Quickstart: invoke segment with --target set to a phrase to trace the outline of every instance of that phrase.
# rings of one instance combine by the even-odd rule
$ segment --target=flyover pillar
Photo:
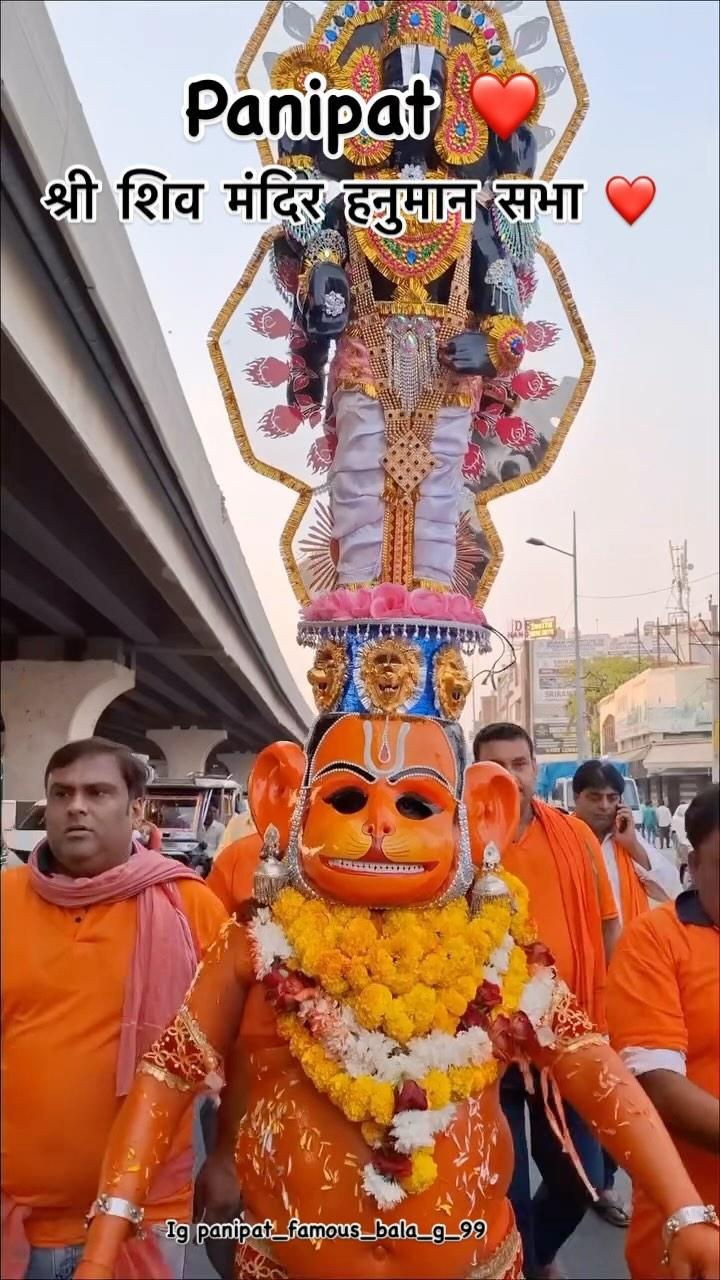
[[[203,773],[206,768],[208,758],[215,747],[227,738],[227,731],[221,728],[211,729],[190,728],[186,729],[176,727],[171,729],[147,729],[147,737],[162,750],[167,764],[166,777],[174,779],[184,778],[193,773]]]
[[[78,661],[18,659],[2,663],[2,711],[5,727],[3,798],[21,803],[34,802],[44,794],[44,771],[50,756],[65,743],[92,736],[99,718],[111,702],[134,687],[135,671],[113,660],[93,659]]]
[[[218,754],[216,758],[227,767],[231,778],[244,785],[247,783],[250,770],[257,755],[251,752],[235,752],[231,753]]]

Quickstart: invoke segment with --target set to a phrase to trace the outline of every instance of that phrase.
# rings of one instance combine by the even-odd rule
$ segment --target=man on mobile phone
[[[576,818],[591,828],[600,843],[621,926],[624,930],[637,918],[649,909],[651,898],[658,902],[674,901],[682,888],[677,870],[667,857],[636,832],[632,810],[623,803],[624,779],[614,766],[600,760],[589,760],[579,767],[573,779]],[[604,1187],[599,1189],[599,1198],[592,1207],[612,1225],[628,1226],[628,1212],[620,1197],[613,1191],[616,1163],[605,1152],[604,1161]]]
[[[624,779],[614,766],[600,760],[589,760],[579,767],[573,778],[576,817],[590,827],[600,842],[610,882],[617,905],[620,923],[624,927],[650,907],[648,897],[661,901],[674,900],[682,890],[676,868],[667,857],[636,832],[632,810],[623,803]]]

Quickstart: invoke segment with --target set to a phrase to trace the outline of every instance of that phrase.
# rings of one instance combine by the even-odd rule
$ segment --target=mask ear
[[[481,866],[485,847],[489,842],[494,842],[502,853],[512,839],[517,829],[520,813],[520,793],[514,778],[503,767],[487,762],[479,762],[468,767],[465,774],[464,799],[466,805],[473,862]]]
[[[248,798],[252,817],[258,832],[263,836],[269,825],[273,825],[278,829],[281,849],[285,850],[288,844],[291,821],[298,793],[305,773],[306,759],[304,752],[297,744],[289,742],[277,742],[267,747],[258,755],[251,771],[248,783]]]

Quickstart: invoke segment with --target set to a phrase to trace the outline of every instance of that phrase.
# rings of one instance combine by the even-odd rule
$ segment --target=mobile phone
[[[628,819],[627,815],[621,814],[617,819],[617,828],[618,834],[624,834],[627,829],[628,823]]]

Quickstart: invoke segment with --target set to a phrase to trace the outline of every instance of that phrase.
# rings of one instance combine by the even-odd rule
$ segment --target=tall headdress
[[[428,476],[443,474],[443,443],[436,429],[439,384],[436,345],[464,328],[462,265],[456,273],[459,294],[434,313],[423,284],[449,267],[459,239],[442,227],[420,263],[413,247],[399,238],[362,254],[387,278],[399,282],[403,309],[387,307],[367,362],[353,365],[353,342],[346,344],[344,370],[349,384],[371,388],[384,406],[386,437],[380,464],[389,480],[382,495],[384,530],[381,564],[368,573],[349,574],[347,565],[364,557],[348,556],[333,486],[341,466],[351,470],[364,445],[361,427],[339,457],[330,386],[324,403],[312,401],[300,339],[288,311],[270,303],[270,275],[286,302],[296,296],[299,264],[272,251],[282,229],[267,231],[210,334],[211,354],[242,456],[251,467],[293,489],[298,498],[281,540],[282,557],[302,609],[298,640],[315,651],[309,677],[319,712],[459,718],[470,687],[463,655],[489,646],[482,606],[503,555],[487,510],[488,501],[539,479],[551,466],[583,399],[594,365],[591,348],[558,261],[538,237],[495,222],[506,256],[487,290],[512,297],[508,315],[495,316],[486,330],[497,377],[474,406],[462,469],[462,504],[456,527],[446,526],[445,570],[435,571],[439,540],[429,537],[418,555],[423,529],[440,525],[441,486],[426,486],[421,507],[416,495]],[[238,65],[239,88],[298,87],[310,71],[322,71],[331,87],[350,85],[368,98],[382,88],[384,59],[398,50],[431,48],[446,60],[446,102],[434,144],[449,166],[472,161],[488,145],[485,125],[468,104],[469,81],[484,70],[506,78],[522,66],[535,74],[542,90],[533,127],[538,149],[552,148],[540,178],[551,179],[581,122],[588,103],[560,7],[553,0],[526,21],[521,3],[506,13],[480,0],[345,0],[303,2],[269,6]],[[517,367],[518,354],[540,351],[556,343],[567,317],[576,344],[565,344],[551,374]],[[384,143],[360,136],[350,159],[356,167],[378,166],[388,158]],[[550,320],[526,315],[542,275]],[[351,263],[356,298],[362,298],[362,261]],[[265,163],[278,158],[266,141],[258,146]],[[297,393],[292,407],[282,400],[289,382]],[[300,168],[313,162],[302,154],[291,161]],[[420,344],[425,358],[404,357]]]

